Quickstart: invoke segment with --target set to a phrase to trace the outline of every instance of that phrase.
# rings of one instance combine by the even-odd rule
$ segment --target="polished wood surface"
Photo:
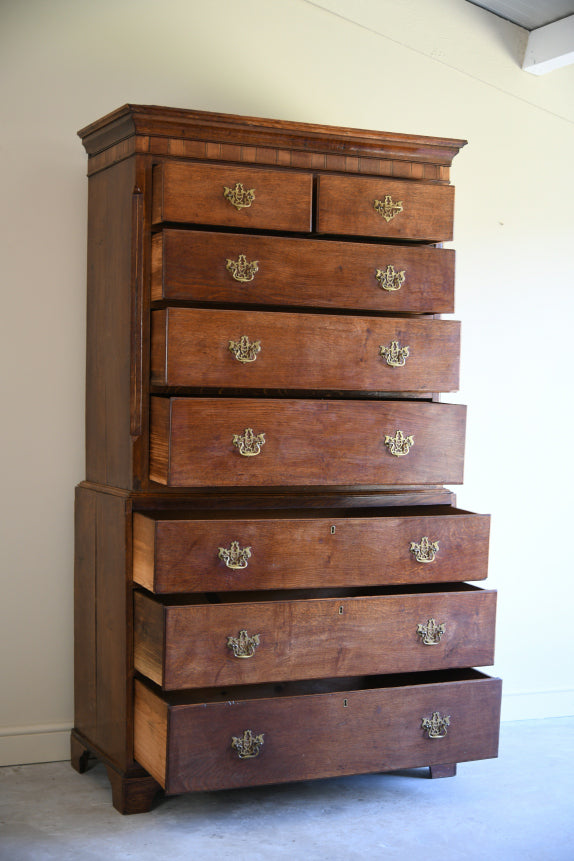
[[[152,219],[154,223],[169,222],[181,222],[197,224],[214,224],[252,229],[257,228],[304,232],[311,230],[312,190],[312,174],[264,170],[258,168],[215,165],[190,164],[183,162],[168,162],[155,167],[153,173],[153,188]],[[238,182],[247,190],[254,189],[254,199],[250,206],[237,210],[223,195],[225,187],[234,188]]]
[[[459,378],[460,328],[458,322],[428,319],[358,317],[294,313],[169,308],[152,312],[152,342],[151,363],[152,383],[165,386],[285,389],[316,389],[350,391],[450,392],[458,389]],[[259,345],[246,362],[240,361],[230,348],[247,335],[249,346]],[[381,353],[381,348],[391,349],[394,341],[399,349],[406,348],[406,356],[397,357],[402,366],[392,366]]]
[[[270,690],[266,696],[245,689],[240,696],[236,690],[224,692],[225,699],[196,703],[179,700],[169,708],[169,727],[165,773],[156,777],[168,793],[238,787],[364,772],[377,772],[486,758],[497,756],[501,681],[469,670],[440,676],[428,674],[427,682],[409,683],[409,676],[386,682],[374,678],[362,689],[341,687],[332,692],[292,695]],[[231,741],[248,729],[265,737],[259,755],[251,759],[239,759]],[[148,735],[145,744],[135,737],[137,759],[147,768],[150,761],[158,758],[156,748],[162,744],[163,733],[158,730]],[[437,711],[451,719],[446,737],[430,739],[420,724]],[[136,682],[135,707],[138,712],[146,689],[142,683]],[[148,696],[162,698],[150,692]]]
[[[439,403],[439,394],[458,386],[459,325],[436,316],[453,313],[454,252],[433,246],[452,237],[454,188],[449,183],[450,164],[464,141],[128,104],[79,132],[89,157],[86,481],[76,489],[75,727],[72,734],[72,766],[82,772],[92,756],[106,765],[116,809],[125,814],[150,810],[160,784],[170,792],[240,786],[424,765],[436,776],[454,772],[457,761],[496,755],[501,684],[469,669],[433,670],[492,661],[495,596],[458,582],[486,577],[489,518],[454,510],[451,485],[462,482],[466,407]],[[240,761],[230,741],[250,729],[266,737],[260,756]],[[429,739],[422,725],[436,710],[453,718],[445,738]],[[237,541],[250,548],[249,565],[229,569],[220,553]],[[255,362],[239,363],[228,346],[244,337],[262,347]],[[394,344],[410,348],[405,367],[385,367],[379,349]],[[252,658],[234,657],[228,640],[258,634]],[[392,455],[384,440],[403,434],[415,443],[401,458]],[[447,627],[439,643],[425,645],[420,631],[432,621]],[[240,184],[254,195],[235,208],[223,192]],[[246,458],[235,444],[244,435],[265,435]],[[402,208],[386,220],[372,206],[385,197]],[[243,254],[258,270],[231,272]],[[412,544],[426,546],[421,562],[414,558]],[[184,689],[160,694],[158,684]],[[440,548],[431,560],[427,544]]]
[[[382,401],[370,402],[221,398],[154,398],[151,407],[151,429],[150,476],[154,481],[172,486],[381,485],[461,483],[463,474],[464,436],[466,409],[461,405]],[[250,428],[257,434],[265,433],[265,442],[258,456],[243,457],[233,443],[234,436]],[[407,455],[393,456],[385,444],[385,435],[394,436],[397,430],[414,438],[414,444]]]
[[[220,603],[212,604],[198,597],[196,603],[178,604],[162,603],[144,594],[135,594],[134,660],[136,669],[166,690],[233,684],[238,685],[271,681],[430,670],[493,664],[496,593],[461,587],[449,590],[354,597],[344,592],[335,597],[324,598],[276,599],[254,596],[243,602],[229,603],[225,596],[219,596]],[[259,642],[250,658],[236,657],[228,645],[228,637],[236,638],[243,629],[250,638],[257,634]],[[425,626],[431,618],[447,629],[438,643],[426,646],[417,631],[419,625]]]
[[[438,186],[430,184],[339,176],[322,175],[318,178],[317,231],[323,234],[370,236],[398,239],[437,241],[451,240],[453,235],[454,191],[453,186]],[[401,203],[402,210],[388,221],[377,212],[373,204],[377,200],[383,201],[389,195],[394,203]]]
[[[166,229],[152,238],[152,270],[151,297],[153,301],[170,300],[217,303],[231,303],[369,310],[385,313],[454,313],[454,250],[433,247],[344,242],[287,237]],[[258,269],[250,282],[236,281],[227,267],[227,260],[237,261],[242,253],[248,262],[257,261]],[[383,290],[376,278],[378,269],[385,271],[390,265],[396,273],[404,273],[404,281],[399,289]]]
[[[392,509],[384,514],[355,517],[304,515],[278,517],[271,514],[266,516],[204,519],[199,512],[196,518],[154,514],[134,514],[133,578],[135,582],[156,593],[257,590],[336,586],[386,585],[429,582],[477,581],[487,577],[490,516],[473,514],[442,505],[437,509],[427,506],[429,512],[395,514]],[[250,547],[250,553],[245,569],[230,569],[219,555],[219,548],[229,549],[235,540],[241,548]],[[418,562],[410,546],[425,537],[440,547],[432,562]]]
[[[131,669],[133,662],[131,647],[132,601],[127,579],[131,509],[125,495],[99,494],[79,486],[76,492],[75,622],[75,728],[99,750],[104,751],[108,763],[118,770],[128,770],[132,763],[132,684]]]

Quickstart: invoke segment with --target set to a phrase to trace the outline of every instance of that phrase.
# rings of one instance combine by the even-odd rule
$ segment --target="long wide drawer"
[[[283,485],[368,486],[447,484],[462,483],[466,408],[458,404],[394,401],[359,402],[351,401],[227,398],[151,397],[150,478],[159,483],[172,486],[279,486]]]
[[[453,235],[454,187],[421,182],[365,178],[350,176],[323,175],[318,177],[317,232],[323,234],[346,234],[415,240],[438,241],[452,240]]]
[[[500,717],[501,681],[474,671],[454,672],[390,678],[348,679],[340,683],[308,684],[232,689],[208,694],[161,697],[137,680],[135,687],[134,753],[137,761],[170,793],[240,787],[360,773],[379,772],[497,757]]]
[[[171,222],[217,225],[236,227],[307,232],[311,231],[312,193],[312,175],[231,165],[210,165],[179,162],[164,162],[153,169],[153,188],[152,219],[154,223]]]
[[[334,597],[287,599],[270,600],[265,594],[250,597],[244,603],[224,594],[218,596],[223,603],[210,603],[202,596],[189,596],[184,603],[157,599],[142,593],[135,593],[134,668],[166,690],[233,684],[247,684],[285,680],[415,671],[489,665],[493,663],[496,593],[463,584],[439,591],[430,588],[355,597],[342,591]]]
[[[454,313],[454,250],[400,245],[355,243],[269,236],[165,229],[152,238],[152,300],[180,300],[201,302],[308,306],[388,312]]]
[[[171,307],[152,312],[152,383],[169,386],[362,391],[449,392],[457,390],[459,382],[460,328],[459,322],[428,319],[386,318],[226,310],[214,310]]]
[[[135,514],[133,522],[133,580],[154,593],[255,590],[403,584],[429,582],[450,582],[486,579],[487,573],[490,517],[443,506],[420,513],[369,513],[364,516],[293,514],[281,517],[277,514],[230,518],[175,517],[169,514]]]

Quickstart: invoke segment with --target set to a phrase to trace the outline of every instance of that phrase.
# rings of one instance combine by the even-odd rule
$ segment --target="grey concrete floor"
[[[8,861],[152,861],[201,861],[205,859],[245,861],[348,859],[402,859],[426,861],[486,861],[574,861],[574,717],[502,724],[500,759],[460,764],[456,778],[429,781],[427,769],[316,781],[245,790],[221,791],[161,799],[152,813],[123,817],[113,809],[105,768],[98,764],[81,776],[66,762],[0,768],[0,859]]]

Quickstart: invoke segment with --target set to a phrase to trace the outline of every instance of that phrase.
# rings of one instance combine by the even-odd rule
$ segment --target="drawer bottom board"
[[[250,786],[360,773],[378,772],[497,757],[500,714],[501,681],[472,670],[390,677],[375,677],[324,683],[259,686],[216,692],[194,692],[186,702],[185,695],[161,696],[138,680],[135,684],[134,754],[137,761],[158,781],[168,794]]]

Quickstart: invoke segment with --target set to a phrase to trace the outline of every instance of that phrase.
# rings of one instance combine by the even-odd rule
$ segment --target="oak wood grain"
[[[385,401],[367,403],[335,401],[222,398],[153,398],[151,408],[150,476],[154,481],[173,486],[199,486],[356,485],[360,486],[461,483],[463,473],[465,406],[438,403]],[[265,441],[259,455],[244,457],[233,443],[234,435],[240,435],[250,428],[257,435],[265,433]],[[385,436],[395,436],[397,431],[414,438],[414,444],[406,456],[393,456],[385,444]]]
[[[155,167],[153,173],[153,191],[152,218],[154,223],[167,222],[180,222],[200,224],[216,224],[253,229],[258,228],[304,232],[311,230],[312,193],[312,174],[296,173],[232,165],[217,165],[191,164],[183,162],[166,162]],[[250,206],[237,210],[224,196],[224,187],[233,188],[238,182],[247,190],[254,190],[255,197]]]
[[[459,383],[460,325],[454,321],[426,319],[356,317],[249,311],[169,308],[152,312],[152,383],[169,386],[283,389],[333,389],[343,391],[449,392],[457,390]],[[258,352],[249,355],[249,362],[239,361],[231,348],[240,343],[242,336],[247,336],[248,345],[258,345]],[[390,365],[381,352],[381,348],[391,349],[393,342],[406,351],[400,367]]]
[[[167,690],[233,684],[237,685],[271,681],[428,670],[489,665],[493,663],[496,593],[491,590],[446,590],[356,597],[312,598],[293,600],[273,600],[255,596],[250,601],[229,603],[222,595],[222,603],[161,604],[145,594],[135,595],[135,668]],[[228,644],[228,637],[236,638],[243,629],[249,637],[258,636],[260,643],[250,658],[237,658]],[[436,645],[425,645],[417,628],[431,620],[447,629]],[[154,664],[148,658],[153,652]]]
[[[343,234],[415,240],[444,241],[453,239],[454,187],[394,180],[323,175],[318,178],[317,231],[324,234]],[[388,222],[374,209],[375,200],[383,200],[388,194],[394,203],[401,203],[403,209]]]
[[[454,313],[454,272],[455,252],[451,249],[345,242],[272,236],[165,229],[152,238],[152,300],[186,300],[199,302],[311,306],[329,308],[372,310],[387,313],[407,312]],[[248,262],[257,261],[258,269],[251,281],[244,283],[236,281],[227,266],[227,260],[238,261],[242,253]],[[398,273],[404,273],[404,281],[398,290],[383,290],[376,278],[378,270],[386,271],[389,265]]]
[[[248,688],[241,698],[229,698],[220,702],[170,706],[170,727],[167,744],[167,770],[161,781],[167,793],[248,786],[366,772],[386,771],[493,757],[497,756],[501,689],[500,680],[469,672],[466,677],[434,682],[430,673],[427,683],[409,684],[407,680],[379,687],[376,680],[371,680],[372,687],[306,695],[250,699]],[[233,737],[240,737],[247,728],[265,737],[258,757],[240,760],[231,745]],[[446,737],[430,740],[420,724],[436,711],[451,718]]]
[[[485,579],[488,573],[489,515],[473,514],[442,505],[443,513],[411,513],[344,517],[336,510],[332,516],[267,516],[206,519],[198,512],[195,518],[154,514],[134,514],[134,581],[155,593],[280,589],[334,586],[384,585]],[[235,540],[241,548],[250,547],[250,556],[244,569],[230,569],[220,557],[219,547],[229,549]],[[417,562],[410,544],[419,543],[425,536],[439,547],[433,562]]]

